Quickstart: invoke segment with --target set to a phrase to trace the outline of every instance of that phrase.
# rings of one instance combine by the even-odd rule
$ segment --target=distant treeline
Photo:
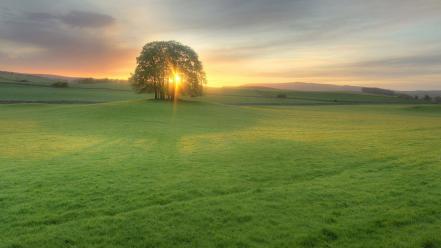
[[[394,96],[397,94],[394,91],[380,88],[362,87],[362,92],[372,94],[385,95],[390,96]]]
[[[127,83],[127,80],[113,79],[105,78],[101,79],[89,78],[84,78],[76,80],[77,83],[82,84],[94,84],[111,83]]]
[[[441,103],[441,96],[432,97],[428,95],[427,94],[422,97],[420,97],[417,95],[411,96],[413,95],[406,94],[399,92],[397,92],[390,90],[380,88],[364,87],[360,90],[365,93],[373,94],[390,96],[394,96],[407,99],[412,99],[419,100],[431,103]]]
[[[441,96],[438,96],[432,97],[428,95],[424,95],[426,96],[420,98],[420,97],[416,95],[415,98],[416,99],[425,100],[423,101],[429,102],[441,104]]]
[[[417,99],[410,95],[393,91],[393,90],[384,89],[380,88],[368,87],[362,87],[361,90],[364,93],[389,96],[394,96],[406,99]]]
[[[52,83],[51,86],[57,88],[65,88],[69,87],[69,86],[68,82],[62,81],[57,81],[59,82]]]

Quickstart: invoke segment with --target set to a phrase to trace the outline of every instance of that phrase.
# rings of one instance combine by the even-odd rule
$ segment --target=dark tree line
[[[384,95],[391,96],[395,95],[395,92],[391,90],[384,89],[378,88],[367,87],[363,87],[362,90],[362,92],[372,94]]]
[[[93,84],[110,83],[125,83],[128,81],[124,80],[113,79],[105,78],[100,79],[92,78],[82,78],[75,81],[80,84]]]

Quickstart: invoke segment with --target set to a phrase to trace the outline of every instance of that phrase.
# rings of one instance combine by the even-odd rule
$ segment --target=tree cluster
[[[182,94],[192,96],[197,96],[202,95],[203,86],[206,82],[205,72],[196,52],[189,47],[175,41],[157,41],[146,44],[143,48],[141,53],[137,59],[137,66],[130,80],[135,91],[139,93],[154,93],[155,99],[168,100],[173,100]]]
[[[395,95],[395,92],[391,90],[383,89],[379,88],[367,87],[363,87],[362,90],[362,92],[371,94],[375,94],[382,95],[391,96]]]
[[[68,82],[62,81],[58,81],[53,83],[52,82],[51,86],[57,88],[65,88],[69,87],[69,86]]]
[[[124,80],[113,79],[105,78],[100,79],[90,78],[82,78],[75,81],[79,84],[93,84],[110,83],[126,83],[126,81]]]

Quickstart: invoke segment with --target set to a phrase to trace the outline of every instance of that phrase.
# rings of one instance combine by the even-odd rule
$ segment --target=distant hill
[[[5,79],[17,81],[18,80],[43,81],[47,80],[54,81],[58,81],[62,80],[63,81],[73,81],[81,79],[84,79],[81,77],[74,77],[57,75],[49,74],[40,74],[24,73],[18,72],[0,71],[0,79]]]
[[[423,97],[426,95],[430,95],[428,96],[433,97],[441,96],[441,90],[429,90],[427,91],[403,91],[403,93],[414,96]]]
[[[362,87],[355,86],[341,85],[324,84],[314,83],[292,82],[288,83],[268,83],[248,84],[242,85],[242,87],[253,88],[271,88],[285,90],[303,91],[320,92],[334,92],[338,91],[355,92],[362,92]]]
[[[391,103],[398,104],[404,103],[409,104],[425,103],[426,102],[402,95],[386,95],[383,89],[373,88],[363,88],[364,90],[368,89],[374,92],[364,92],[330,91],[326,92],[322,91],[306,91],[279,89],[260,87],[224,87],[220,88],[206,88],[204,96],[197,98],[199,100],[224,104],[241,105],[331,105],[354,104],[387,104]]]
[[[287,84],[270,85],[272,84],[243,87],[205,88],[203,96],[190,101],[202,101],[233,105],[331,105],[354,104],[426,103],[412,97],[405,97],[396,94],[392,91],[382,89],[318,84],[304,84],[297,83],[294,88]],[[127,81],[121,80],[87,78],[66,82],[60,76],[46,75],[35,75],[7,72],[0,72],[0,103],[54,103],[58,104],[65,103],[91,103],[149,98],[152,96],[136,94],[131,88]],[[67,86],[59,87],[59,83],[65,83]],[[282,89],[277,89],[276,86],[282,86]]]
[[[65,76],[49,74],[28,74],[30,75],[40,77],[47,78],[55,80],[72,81],[80,80],[81,79],[85,79],[82,77],[75,77]]]
[[[81,77],[77,77],[65,76],[49,74],[35,74],[14,72],[4,71],[0,71],[0,82],[6,83],[9,82],[33,84],[51,84],[58,81],[65,81],[71,84],[79,83],[84,84],[112,83],[118,83],[122,84],[127,83],[127,80],[111,79],[100,79]]]
[[[58,80],[55,79],[42,76],[23,73],[12,72],[4,71],[0,71],[0,83],[11,83],[32,84],[51,84]]]

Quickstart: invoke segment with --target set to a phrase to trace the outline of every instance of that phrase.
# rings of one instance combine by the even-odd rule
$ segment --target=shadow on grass
[[[141,100],[141,102],[150,103],[167,104],[174,105],[172,104],[189,105],[213,105],[214,103],[202,101],[196,100],[198,99],[193,100],[189,99],[180,99],[173,101],[164,100],[154,99],[144,99],[146,100]]]

